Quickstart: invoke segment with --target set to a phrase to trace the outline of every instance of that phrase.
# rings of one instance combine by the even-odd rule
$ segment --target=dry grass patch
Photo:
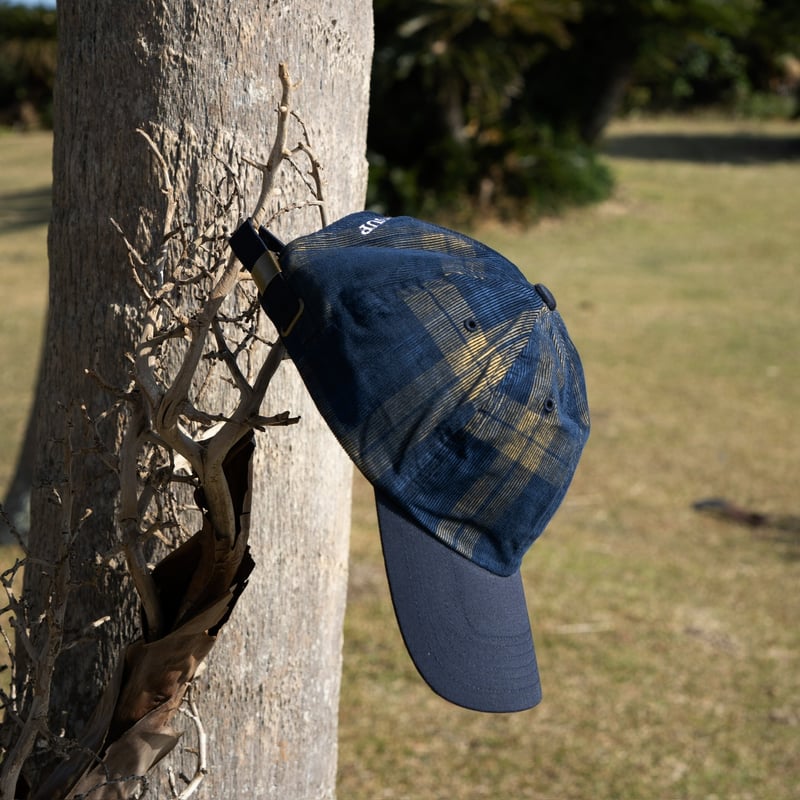
[[[525,230],[485,229],[477,233],[553,290],[585,362],[594,430],[571,491],[549,530],[525,561],[525,578],[546,697],[540,707],[519,715],[483,715],[457,709],[436,698],[421,682],[404,651],[391,609],[368,486],[356,481],[341,718],[339,796],[348,800],[472,800],[514,797],[532,800],[794,799],[800,782],[800,595],[800,540],[796,531],[737,526],[698,514],[690,506],[697,499],[721,495],[758,511],[800,515],[797,488],[800,472],[795,421],[800,403],[800,327],[797,280],[797,222],[800,216],[800,162],[783,159],[800,126],[743,127],[732,123],[664,121],[622,125],[612,146],[619,187],[612,201]],[[50,145],[48,136],[0,136],[0,263],[8,302],[0,330],[0,405],[3,421],[0,479],[8,481],[26,417],[37,363],[46,292],[45,246]]]
[[[650,800],[656,798],[794,799],[800,779],[797,745],[800,735],[799,532],[740,527],[699,514],[690,507],[698,499],[719,495],[760,511],[800,515],[797,492],[800,464],[793,430],[800,401],[800,313],[798,309],[796,220],[800,218],[800,161],[775,160],[776,145],[767,139],[765,158],[742,159],[742,147],[764,135],[785,141],[800,134],[800,125],[743,130],[726,122],[660,122],[617,129],[642,149],[649,135],[689,148],[646,158],[613,156],[619,186],[611,202],[524,230],[485,228],[477,234],[552,289],[584,359],[593,418],[592,436],[567,501],[525,562],[525,578],[544,686],[544,704],[521,715],[485,716],[453,708],[429,693],[409,663],[393,618],[367,488],[357,483],[342,711],[340,796],[349,798],[466,799],[514,797],[555,800]],[[725,149],[725,136],[738,136],[737,147]],[[692,134],[702,137],[702,153],[692,146]]]
[[[0,417],[0,485],[4,491],[11,477],[33,394],[42,339],[47,295],[47,227],[50,205],[52,135],[48,133],[19,134],[0,131],[0,275],[3,287],[3,313],[0,317]]]

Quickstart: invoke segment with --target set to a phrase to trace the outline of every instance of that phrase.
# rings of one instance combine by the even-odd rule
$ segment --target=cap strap
[[[282,337],[288,336],[303,313],[304,307],[303,301],[294,294],[283,277],[275,250],[279,252],[283,249],[283,243],[263,227],[257,232],[252,219],[247,219],[230,238],[230,245],[235,255],[251,273],[257,286],[261,305],[275,325]]]
[[[297,298],[280,273],[272,280],[271,280],[260,294],[260,303],[275,325],[281,337],[289,336],[304,312],[304,304],[302,298]]]

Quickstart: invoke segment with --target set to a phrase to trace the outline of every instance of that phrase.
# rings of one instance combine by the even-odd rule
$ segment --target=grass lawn
[[[37,373],[36,368],[43,331],[45,305],[47,298],[47,223],[49,218],[50,188],[52,179],[50,150],[52,139],[50,133],[12,134],[0,131],[0,278],[2,282],[4,312],[0,317],[0,420],[0,487],[4,490],[11,477],[24,431]]]
[[[800,126],[759,127],[674,120],[617,125],[609,147],[619,187],[610,201],[524,230],[485,227],[476,234],[515,261],[532,278],[550,286],[584,360],[593,424],[592,436],[565,504],[523,565],[544,691],[542,706],[519,715],[485,716],[451,707],[427,690],[407,658],[392,615],[368,487],[357,483],[341,714],[340,797],[427,800],[497,798],[564,800],[787,799],[800,795],[800,532],[738,526],[696,513],[692,503],[721,496],[758,511],[800,515],[800,457],[796,424],[800,407],[800,161],[784,161],[788,135],[800,136]]]
[[[665,120],[617,124],[608,145],[618,189],[608,202],[524,229],[487,226],[473,233],[515,261],[531,278],[550,286],[584,360],[593,422],[592,435],[567,500],[523,564],[545,698],[538,708],[517,715],[483,715],[454,708],[428,691],[407,657],[391,611],[369,487],[356,479],[341,707],[339,797],[343,800],[501,800],[796,800],[800,788],[800,532],[791,526],[749,528],[699,513],[691,507],[696,500],[721,496],[760,513],[800,517],[800,462],[796,422],[800,401],[800,257],[800,160],[792,160],[800,125],[761,125],[695,120]],[[46,292],[45,240],[49,180],[49,136],[0,135],[0,260],[7,309],[0,326],[1,487],[10,479],[34,382]]]

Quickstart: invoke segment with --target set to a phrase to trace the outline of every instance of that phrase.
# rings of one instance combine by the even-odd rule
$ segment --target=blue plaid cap
[[[589,432],[589,415],[581,362],[547,288],[530,284],[512,263],[486,246],[461,234],[407,217],[385,218],[363,211],[288,244],[280,255],[281,276],[304,309],[283,339],[317,407],[348,454],[375,489],[384,555],[397,618],[412,659],[432,688],[451,701],[478,710],[509,711],[535,706],[542,695],[519,568],[523,556],[545,527],[564,497]]]

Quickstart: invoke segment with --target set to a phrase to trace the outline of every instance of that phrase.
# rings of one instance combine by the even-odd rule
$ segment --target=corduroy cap
[[[231,246],[258,282],[262,305],[273,320],[317,407],[347,453],[374,487],[383,551],[395,612],[407,648],[419,672],[435,692],[458,705],[482,711],[517,711],[537,705],[542,695],[520,569],[521,560],[558,508],[570,483],[589,432],[589,415],[582,367],[551,293],[541,284],[532,285],[512,263],[488,247],[461,234],[408,217],[386,217],[363,211],[285,245],[248,221],[232,236]]]

